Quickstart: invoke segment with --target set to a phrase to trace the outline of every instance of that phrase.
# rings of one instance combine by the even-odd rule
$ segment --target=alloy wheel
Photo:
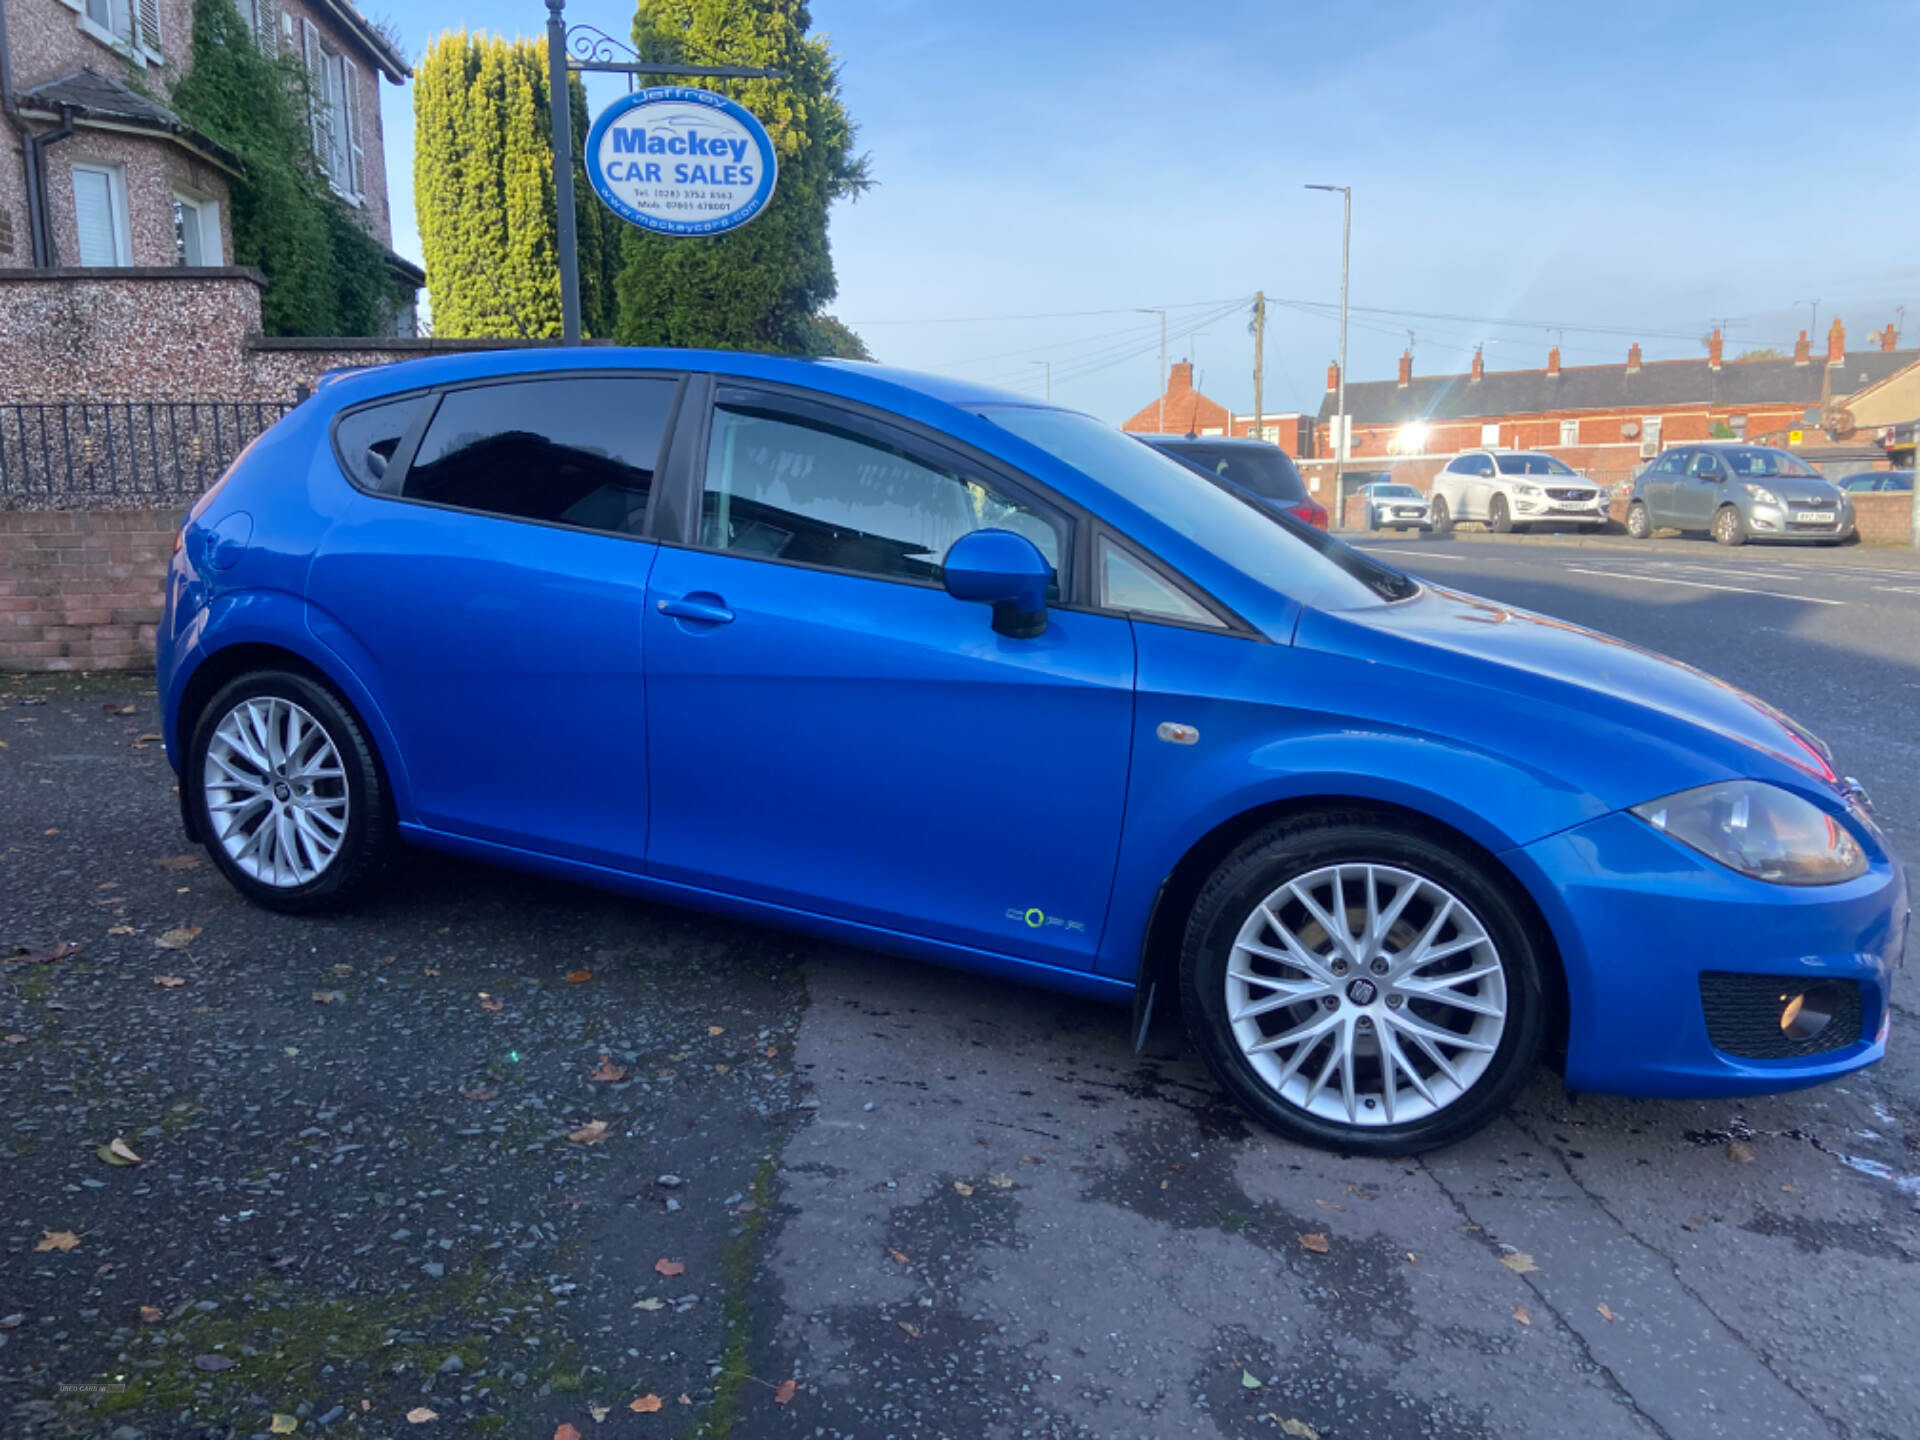
[[[1404,1124],[1433,1115],[1468,1095],[1491,1064],[1509,1019],[1506,967],[1487,929],[1461,898],[1426,876],[1388,864],[1348,863],[1324,866],[1288,881],[1255,906],[1240,928],[1225,973],[1227,1016],[1235,1041],[1254,1072],[1284,1103],[1326,1121],[1369,1127]]]
[[[350,802],[344,765],[334,741],[309,711],[286,698],[270,695],[241,700],[221,718],[208,743],[202,777],[204,796],[215,839],[243,874],[263,885],[286,890],[309,884],[326,872],[339,854],[346,838]]]

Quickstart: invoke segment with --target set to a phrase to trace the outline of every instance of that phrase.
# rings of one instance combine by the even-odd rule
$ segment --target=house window
[[[142,58],[140,51],[159,58],[161,35],[158,0],[69,0],[80,13],[80,28],[93,37],[128,53],[139,63]]]
[[[1641,443],[1641,453],[1643,457],[1651,457],[1659,454],[1661,447],[1662,416],[1648,416],[1642,418]]]
[[[1746,438],[1748,423],[1748,417],[1741,415],[1730,416],[1728,422],[1735,438],[1744,440]]]
[[[1576,446],[1579,442],[1579,422],[1575,419],[1564,419],[1559,422],[1559,442],[1561,446]]]
[[[173,200],[173,214],[177,261],[182,266],[217,266],[223,263],[217,202],[175,193]]]
[[[364,158],[358,110],[359,72],[353,61],[327,47],[319,31],[310,21],[303,21],[304,57],[309,80],[315,158],[337,192],[357,203],[364,195]]]
[[[1480,445],[1497,448],[1501,445],[1500,426],[1498,422],[1481,424]]]
[[[114,166],[73,165],[72,174],[79,264],[84,267],[127,267],[131,262],[124,170]]]

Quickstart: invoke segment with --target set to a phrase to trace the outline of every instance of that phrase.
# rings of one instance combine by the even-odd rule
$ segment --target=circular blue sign
[[[726,96],[695,88],[662,85],[629,94],[605,109],[592,126],[584,151],[589,182],[601,200],[622,219],[656,233],[683,236],[719,234],[746,224],[764,208],[776,184],[777,162],[770,136],[755,116]]]

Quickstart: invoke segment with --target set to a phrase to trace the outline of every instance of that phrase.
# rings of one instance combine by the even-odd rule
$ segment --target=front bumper
[[[1813,1085],[1872,1063],[1884,1054],[1890,1010],[1890,979],[1904,945],[1909,916],[1905,874],[1873,836],[1874,861],[1865,876],[1836,886],[1788,887],[1756,881],[1727,870],[1625,813],[1616,813],[1506,854],[1543,909],[1558,942],[1567,980],[1569,1016],[1566,1082],[1571,1089],[1639,1096],[1702,1097],[1765,1093]],[[1725,1053],[1710,1041],[1700,982],[1703,972],[1779,977],[1783,984],[1849,980],[1859,987],[1859,1036],[1841,1047],[1800,1059],[1762,1060]]]
[[[1828,540],[1842,540],[1854,534],[1855,520],[1851,505],[1844,502],[1836,507],[1814,513],[1830,513],[1835,517],[1829,522],[1804,523],[1793,518],[1797,514],[1809,513],[1804,508],[1756,503],[1749,508],[1747,522],[1749,535],[1756,538]]]
[[[1604,524],[1609,518],[1609,508],[1604,500],[1594,504],[1579,504],[1555,501],[1551,499],[1538,500],[1521,498],[1514,502],[1514,519],[1522,521],[1547,521],[1577,524]]]

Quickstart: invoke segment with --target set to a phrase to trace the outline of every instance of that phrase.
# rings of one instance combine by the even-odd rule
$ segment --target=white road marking
[[[1644,573],[1615,572],[1567,565],[1564,569],[1571,572],[1637,582],[1645,582],[1760,595],[1831,606],[1844,606],[1847,602],[1840,600],[1723,584],[1693,581]]]
[[[1873,589],[1880,592],[1916,595],[1920,595],[1920,586],[1896,586],[1874,585]]]

